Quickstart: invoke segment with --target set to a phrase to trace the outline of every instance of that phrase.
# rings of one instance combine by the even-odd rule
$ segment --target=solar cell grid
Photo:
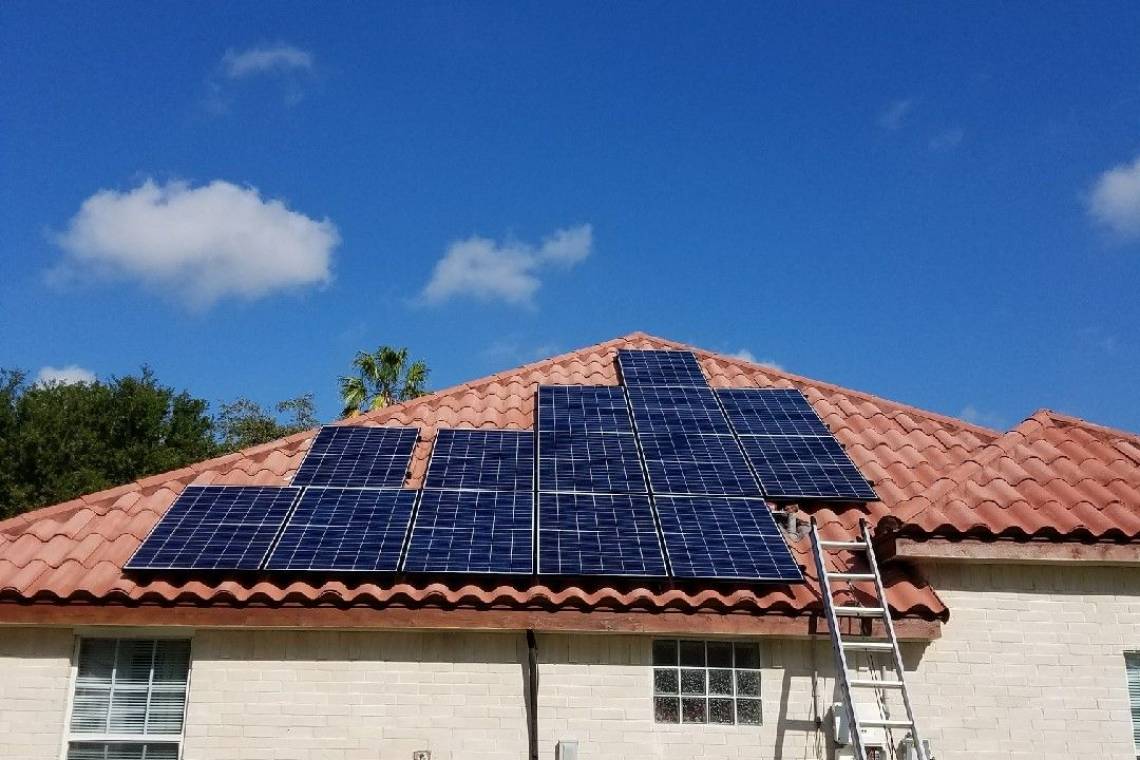
[[[741,436],[744,452],[755,469],[768,498],[812,498],[863,501],[872,501],[878,499],[874,491],[836,440],[830,437]]]
[[[425,481],[425,487],[470,490],[495,490],[500,491],[531,490],[533,486],[534,436],[530,431],[449,429],[440,429],[437,433]]]
[[[643,385],[660,386],[688,386],[707,387],[707,382],[694,355],[689,351],[666,350],[620,350],[617,355],[623,384],[630,388]]]
[[[632,435],[614,434],[562,434],[541,432],[539,436],[539,471],[538,484],[541,491],[624,493],[646,493],[647,489],[635,439]]]
[[[227,486],[188,486],[170,507],[126,565],[127,569],[206,570],[228,569],[237,570],[253,570],[259,568],[300,490],[295,488]]]
[[[761,495],[760,490],[736,441],[732,436],[687,434],[677,433],[666,435],[640,435],[641,442],[652,488],[655,493],[677,494]]]
[[[805,397],[796,389],[720,389],[717,393],[736,432],[742,435],[830,436],[831,432],[824,424]]]
[[[416,491],[340,488],[307,488],[301,497],[266,565],[269,570],[396,571],[404,539],[406,535],[416,497]]]
[[[545,574],[581,575],[664,576],[666,572],[664,558],[654,523],[648,495],[562,494],[544,494],[539,494],[539,572]]]
[[[537,429],[542,432],[571,433],[633,433],[623,390],[616,386],[540,386],[538,400],[538,420]]]
[[[408,572],[434,572],[529,574],[533,570],[533,492],[495,492],[423,491],[403,569]]]
[[[763,500],[707,496],[685,497],[661,496],[655,500],[674,575],[678,577],[794,581],[802,580],[801,572]]]
[[[712,390],[708,388],[639,386],[629,389],[630,402],[638,433],[645,434],[680,432],[731,435],[732,431],[722,411]]]
[[[399,488],[403,486],[410,458],[419,433],[415,428],[352,426],[325,426],[318,434],[292,481],[293,486],[322,486],[376,488]]]

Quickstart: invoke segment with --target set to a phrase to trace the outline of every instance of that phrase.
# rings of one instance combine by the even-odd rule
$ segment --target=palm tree
[[[358,374],[340,378],[340,391],[344,405],[342,417],[350,417],[426,394],[425,385],[429,370],[423,361],[408,362],[408,348],[397,349],[387,346],[381,346],[374,352],[358,352],[352,363]]]

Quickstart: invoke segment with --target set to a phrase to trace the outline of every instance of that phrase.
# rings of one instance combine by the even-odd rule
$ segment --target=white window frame
[[[755,729],[764,726],[763,685],[764,654],[762,645],[754,639],[736,638],[716,638],[702,639],[680,636],[653,636],[650,645],[650,707],[653,726],[700,726],[726,728]],[[703,644],[705,651],[704,666],[700,668],[705,674],[705,691],[703,695],[683,695],[681,683],[681,671],[688,669],[699,669],[694,666],[686,666],[680,663],[680,645],[687,642]],[[727,669],[732,673],[733,695],[711,694],[709,690],[709,671]],[[708,648],[710,644],[729,644],[733,649],[733,663],[731,669],[708,665]],[[677,643],[677,665],[657,665],[653,658],[653,649],[657,643],[666,641]],[[656,688],[655,672],[659,669],[672,669],[678,673],[678,690],[676,694],[659,693]],[[731,699],[733,706],[733,722],[716,722],[711,719],[709,703],[710,699]],[[656,715],[656,701],[658,697],[668,699],[677,698],[678,721],[658,721]],[[705,703],[705,720],[701,722],[684,720],[682,700],[687,699],[703,699]],[[738,667],[736,663],[736,649],[738,645],[753,647],[758,651],[756,668]],[[756,673],[758,694],[754,696],[738,694],[738,672]],[[754,723],[743,723],[739,721],[738,707],[741,700],[756,703],[760,711],[759,720]]]
[[[194,666],[194,639],[192,631],[183,630],[113,629],[76,629],[70,666],[69,687],[59,756],[60,760],[67,760],[71,743],[95,743],[176,744],[177,748],[176,758],[183,759],[185,730]],[[72,733],[71,728],[78,678],[79,660],[83,642],[92,639],[127,640],[184,640],[189,642],[190,648],[185,695],[182,718],[182,731],[178,734],[122,734]]]
[[[1140,696],[1133,702],[1130,670],[1135,668],[1140,678],[1140,648],[1124,650],[1125,670],[1125,687],[1129,702],[1134,750],[1135,757],[1140,760],[1140,741],[1137,741],[1137,737],[1140,733]]]

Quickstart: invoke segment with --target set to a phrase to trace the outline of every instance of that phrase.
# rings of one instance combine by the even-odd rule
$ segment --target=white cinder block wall
[[[184,760],[267,758],[278,760],[411,760],[413,750],[431,749],[433,760],[526,759],[525,637],[513,633],[264,631],[200,630],[195,634]],[[904,646],[918,717],[940,760],[975,760],[1027,758],[1134,760],[1122,652],[1140,648],[1140,569],[977,565],[928,568],[928,575],[953,612],[940,640],[928,645]],[[783,758],[827,758],[827,710],[834,699],[830,642],[769,639],[761,641],[763,726],[659,725],[652,721],[651,637],[644,636],[540,634],[539,740],[542,760],[552,760],[558,739],[577,739],[582,760],[625,758]],[[75,633],[67,629],[0,628],[0,759],[59,760]],[[824,717],[824,730],[816,730],[816,716]]]

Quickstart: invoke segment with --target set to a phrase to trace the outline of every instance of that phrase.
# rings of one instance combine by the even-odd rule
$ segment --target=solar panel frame
[[[371,489],[328,487],[305,488],[265,565],[266,570],[358,572],[395,572],[398,568],[418,492],[405,489]]]
[[[540,493],[538,497],[538,572],[543,575],[651,577],[667,577],[665,550],[659,539],[648,494]]]
[[[409,427],[341,425],[323,427],[316,437],[292,480],[292,485],[349,488],[402,488],[406,479],[411,456],[419,435],[418,429]]]
[[[128,570],[256,570],[261,567],[301,491],[297,488],[260,486],[210,486],[187,486],[154,527],[125,565]]]
[[[675,433],[639,436],[653,494],[756,496],[763,494],[735,438],[730,435],[711,435]]]
[[[566,434],[539,432],[538,437],[538,491],[550,492],[648,493],[636,439],[633,435],[600,433],[582,434]]]
[[[728,580],[796,582],[804,579],[801,571],[763,499],[699,495],[689,496],[660,496],[656,498],[656,507],[660,517],[664,540],[674,577]]]
[[[741,436],[740,440],[745,454],[759,478],[765,494],[769,499],[810,499],[840,501],[877,501],[878,496],[836,439],[832,437]]]
[[[627,389],[634,421],[639,434],[695,433],[725,435],[731,435],[733,431],[718,401],[716,394],[707,387],[659,386],[641,386]]]
[[[532,574],[534,565],[534,491],[495,492],[487,491],[424,490],[421,496],[402,566],[407,573]]]
[[[535,442],[533,431],[460,429],[441,428],[437,431],[424,482],[424,489],[506,491],[533,490],[534,479]]]
[[[628,388],[645,385],[654,386],[686,386],[707,387],[708,383],[693,352],[678,350],[637,350],[621,349],[616,356],[623,384]]]
[[[545,385],[539,387],[538,392],[536,429],[540,431],[573,434],[609,433],[618,434],[633,434],[633,427],[623,389],[619,386],[553,386]]]
[[[727,418],[739,435],[805,436],[832,436],[832,434],[805,396],[798,389],[776,389],[742,388],[738,389],[719,389],[715,393],[723,405]]]

